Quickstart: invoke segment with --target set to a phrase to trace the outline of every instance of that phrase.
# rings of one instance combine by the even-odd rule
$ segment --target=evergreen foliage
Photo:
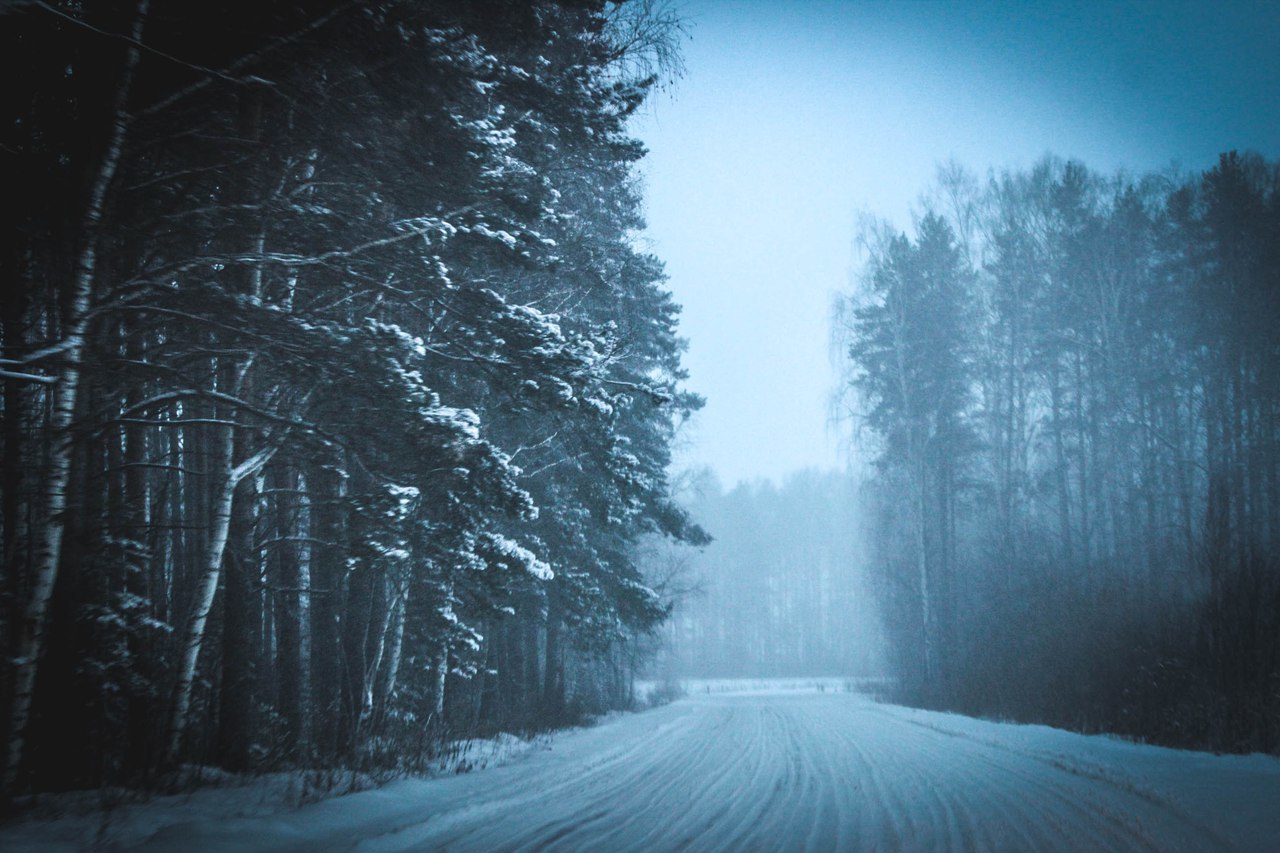
[[[9,217],[4,252],[3,373],[3,611],[7,764],[5,792],[143,781],[184,761],[247,768],[411,763],[444,735],[555,725],[626,701],[632,644],[667,615],[637,562],[640,536],[707,539],[670,500],[666,472],[673,429],[701,402],[683,390],[676,316],[659,261],[637,248],[641,200],[633,167],[644,152],[626,125],[669,62],[676,32],[644,3],[633,9],[595,0],[189,3],[18,5],[5,16],[0,51],[10,61],[2,144]]]

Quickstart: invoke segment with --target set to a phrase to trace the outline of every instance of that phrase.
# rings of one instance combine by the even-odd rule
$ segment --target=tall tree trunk
[[[32,757],[39,758],[28,777],[37,789],[61,780],[83,788],[101,784],[94,776],[89,756],[99,753],[93,737],[96,720],[90,714],[97,691],[82,665],[87,655],[97,659],[102,649],[92,620],[83,619],[86,605],[93,607],[104,600],[101,572],[85,572],[92,547],[98,544],[93,528],[102,518],[102,508],[91,484],[91,475],[100,470],[101,444],[76,442],[68,487],[69,497],[66,538],[47,618],[50,629],[33,709],[30,731]]]
[[[259,573],[254,551],[253,478],[248,476],[240,484],[234,501],[223,561],[221,679],[219,699],[217,752],[219,764],[227,770],[238,772],[250,769],[252,746],[256,735],[255,712],[258,702],[257,690],[258,614],[257,602]]]
[[[72,457],[72,437],[70,428],[74,418],[88,330],[98,256],[98,242],[106,208],[107,197],[122,158],[129,121],[127,103],[140,56],[139,46],[150,0],[139,0],[119,84],[116,88],[110,129],[104,152],[91,184],[81,230],[81,244],[69,293],[66,331],[63,340],[62,364],[53,393],[52,415],[49,425],[52,447],[40,494],[43,528],[39,531],[33,556],[34,578],[23,615],[21,635],[15,664],[13,694],[10,706],[3,793],[9,796],[17,788],[37,671],[44,648],[49,599],[54,588],[62,552],[68,484]]]
[[[310,469],[307,477],[313,534],[319,541],[311,562],[310,632],[312,640],[311,679],[314,700],[312,729],[315,748],[320,761],[332,760],[339,752],[342,670],[343,650],[338,620],[339,589],[343,570],[343,547],[346,537],[341,502],[343,498],[343,478],[325,466],[317,464]]]
[[[554,595],[549,592],[547,605],[545,655],[545,662],[543,672],[543,703],[552,720],[557,719],[564,709],[565,701],[565,690],[561,628],[559,609],[554,600]]]
[[[125,515],[123,528],[135,555],[124,578],[124,589],[138,613],[133,620],[127,641],[130,668],[140,682],[129,689],[126,710],[126,766],[132,771],[147,771],[152,739],[151,727],[154,698],[150,692],[154,674],[152,665],[155,655],[147,633],[141,630],[141,617],[155,615],[148,582],[154,558],[151,539],[150,492],[147,471],[147,428],[140,424],[128,424],[122,427],[124,440],[123,458],[122,499]],[[125,354],[127,359],[138,362],[144,358],[145,348],[139,335],[129,335],[126,330]],[[128,410],[142,400],[143,388],[142,383],[133,383],[125,396],[125,406]]]
[[[542,638],[542,631],[537,619],[531,618],[524,621],[523,644],[518,644],[522,654],[522,680],[519,700],[523,705],[526,697],[532,699],[540,694],[543,683],[543,674],[542,669],[543,657],[540,653]],[[533,709],[526,709],[526,720],[529,711]]]
[[[203,644],[208,616],[212,608],[221,575],[224,555],[230,529],[235,494],[239,483],[248,476],[254,474],[269,460],[274,448],[264,448],[233,467],[234,427],[223,427],[218,455],[218,469],[214,472],[220,487],[213,505],[206,553],[190,613],[179,649],[180,660],[166,741],[166,763],[175,763],[181,752],[181,739],[186,727],[199,655]]]
[[[366,733],[363,728],[364,691],[370,661],[368,651],[375,617],[374,598],[375,573],[366,563],[361,562],[343,574],[347,587],[340,615],[343,671],[342,676],[342,731],[343,749],[354,758]],[[356,531],[348,531],[353,537]]]
[[[1055,482],[1058,498],[1059,534],[1063,550],[1064,561],[1069,567],[1075,564],[1071,516],[1071,502],[1069,480],[1069,463],[1066,452],[1064,437],[1065,425],[1061,402],[1061,384],[1057,360],[1055,359],[1050,370],[1051,428],[1053,432],[1053,442],[1055,461]]]
[[[438,646],[434,668],[434,684],[433,693],[434,705],[433,710],[435,727],[439,730],[443,730],[446,694],[447,678],[449,663],[449,652],[447,640],[441,640]]]
[[[27,457],[31,445],[25,433],[30,427],[30,392],[26,380],[7,376],[3,381],[3,416],[0,420],[0,442],[3,446],[3,457],[0,461],[0,523],[3,530],[3,542],[0,548],[0,596],[4,633],[0,640],[6,650],[19,647],[22,610],[20,603],[26,600],[25,582],[28,577],[29,540],[27,536],[26,517],[29,505],[26,472],[30,466]],[[22,264],[15,245],[13,253],[1,256],[0,280],[19,284],[0,287],[0,325],[4,340],[3,358],[17,361],[31,344],[27,339],[27,279],[20,278]],[[11,679],[6,678],[0,686],[0,707],[11,708]],[[0,671],[8,672],[9,661],[2,661]]]
[[[1085,410],[1085,381],[1082,356],[1077,352],[1074,359],[1075,399],[1075,422],[1078,444],[1078,481],[1080,516],[1080,538],[1079,551],[1087,572],[1093,556],[1092,514],[1090,500],[1090,490],[1088,432]]]
[[[395,627],[392,636],[392,642],[383,689],[383,706],[387,704],[395,694],[397,686],[402,659],[404,638],[407,616],[407,609],[409,601],[409,591],[407,586],[398,605]]]
[[[3,381],[3,420],[0,424],[0,441],[3,445],[2,476],[0,483],[0,525],[3,529],[3,543],[0,549],[0,571],[4,571],[5,591],[12,602],[22,599],[19,580],[25,576],[23,547],[24,471],[24,429],[28,416],[24,392],[27,381],[14,377],[6,377]],[[25,318],[27,307],[27,298],[25,285],[10,285],[0,289],[0,325],[4,342],[3,357],[7,360],[19,360],[28,346]],[[15,257],[0,270],[0,280],[12,282],[19,280],[20,261]],[[4,613],[6,626],[12,628],[21,622],[16,613]],[[6,638],[6,648],[17,648],[16,637]]]
[[[296,706],[296,723],[294,761],[308,761],[313,753],[311,716],[313,705],[311,669],[312,663],[312,636],[311,629],[312,581],[311,567],[312,549],[311,539],[313,528],[311,510],[308,494],[309,484],[303,473],[293,471],[289,480],[296,489],[296,509],[292,517],[292,528],[298,539],[297,547],[291,550],[291,571],[287,583],[295,592],[290,600],[293,607],[291,631],[296,635],[291,639],[297,649],[293,687],[297,695],[292,701]]]
[[[934,622],[935,618],[930,580],[927,535],[927,477],[922,453],[921,458],[916,462],[914,499],[915,507],[916,565],[919,590],[921,625],[923,678],[926,690],[934,687],[936,657],[934,643],[936,633]]]
[[[371,656],[365,670],[362,687],[361,726],[366,735],[376,731],[375,723],[379,708],[379,688],[382,682],[383,667],[394,626],[395,617],[400,598],[396,581],[384,574],[375,585],[381,593],[373,597],[378,616],[370,621],[373,629]]]
[[[301,604],[304,586],[303,571],[296,542],[299,537],[299,477],[288,465],[277,465],[269,472],[268,483],[270,487],[269,548],[266,555],[272,582],[270,596],[274,604],[277,643],[275,664],[276,704],[283,720],[285,742],[280,745],[286,761],[297,761],[305,746],[304,729],[303,661],[301,647]]]

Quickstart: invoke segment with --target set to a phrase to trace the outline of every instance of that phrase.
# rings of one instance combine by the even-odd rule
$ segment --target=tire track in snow
[[[537,805],[544,800],[572,801],[591,789],[600,778],[627,772],[631,768],[642,765],[645,757],[673,740],[685,739],[692,719],[687,716],[655,727],[640,738],[617,741],[607,748],[575,764],[573,774],[535,773],[534,784],[520,784],[496,788],[483,796],[470,798],[458,808],[403,825],[385,828],[382,833],[355,842],[352,846],[360,850],[394,850],[427,849],[435,849],[442,841],[452,843],[475,831],[474,826],[502,827],[508,815],[537,813]],[[481,774],[472,774],[468,779],[479,778]]]
[[[941,747],[937,742],[914,733],[898,732],[896,740],[900,747],[911,745],[912,753],[946,756],[944,765],[925,775],[916,764],[914,788],[935,792],[944,791],[970,812],[981,815],[994,845],[998,848],[1008,843],[1007,835],[1012,834],[1033,849],[1056,849],[1068,844],[1096,849],[1132,849],[1108,827],[1098,825],[1087,809],[1033,775],[1024,773],[1016,766],[1000,763],[981,753],[967,753]]]
[[[1080,758],[1020,748],[995,739],[976,737],[968,733],[904,716],[904,710],[882,707],[875,710],[915,727],[967,745],[951,751],[982,762],[1044,793],[1050,799],[1041,802],[1057,801],[1069,809],[1100,818],[1114,829],[1105,840],[1119,845],[1130,844],[1149,850],[1186,849],[1230,849],[1229,842],[1187,813],[1170,797],[1125,775],[1123,769],[1094,766]],[[1143,814],[1159,816],[1159,825],[1141,819]],[[1066,826],[1078,829],[1080,822],[1065,822]],[[1098,789],[1101,785],[1110,791],[1103,797]],[[1049,773],[1043,772],[1042,767],[1052,768]]]

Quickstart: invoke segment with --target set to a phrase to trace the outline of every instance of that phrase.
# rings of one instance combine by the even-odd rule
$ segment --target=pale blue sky
[[[659,94],[633,129],[647,144],[648,238],[667,266],[689,344],[690,386],[709,397],[681,463],[710,465],[728,485],[745,478],[774,478],[803,466],[840,466],[837,436],[826,426],[827,399],[835,378],[828,354],[828,315],[832,295],[848,282],[856,213],[866,209],[909,227],[911,206],[930,181],[938,163],[951,157],[978,171],[1029,164],[1046,152],[1078,158],[1097,169],[1205,168],[1230,147],[1280,156],[1280,3],[1136,2],[1121,3],[957,2],[906,0],[895,2],[767,2],[692,0],[680,4],[693,37],[683,47],[688,72],[671,94]]]

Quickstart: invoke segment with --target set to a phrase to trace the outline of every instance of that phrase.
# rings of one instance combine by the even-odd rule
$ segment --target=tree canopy
[[[624,701],[628,645],[667,613],[637,562],[636,540],[651,533],[697,543],[707,538],[670,499],[666,473],[673,430],[701,402],[682,388],[677,316],[659,261],[637,245],[643,222],[635,165],[645,151],[627,132],[628,118],[674,65],[675,24],[649,5],[578,1],[140,3],[40,3],[7,8],[0,50],[18,70],[4,96],[3,155],[13,223],[3,247],[3,305],[4,619],[8,759],[5,791],[137,780],[191,759],[233,768],[413,761],[445,732],[548,725]]]

